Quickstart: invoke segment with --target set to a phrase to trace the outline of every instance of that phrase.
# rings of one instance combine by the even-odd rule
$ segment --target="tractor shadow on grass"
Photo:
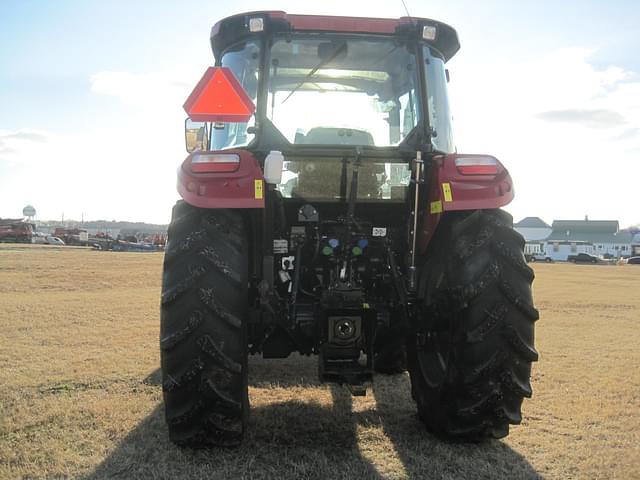
[[[332,400],[330,405],[314,399],[314,388],[319,387],[315,358],[296,357],[283,361],[250,360],[250,386],[260,388],[271,386],[309,389],[298,399],[289,399],[252,408],[244,444],[239,449],[216,449],[195,451],[177,448],[169,442],[163,416],[164,412],[161,404],[120,442],[113,452],[86,478],[212,478],[216,479],[327,478],[357,478],[361,479],[392,478],[420,479],[424,478],[529,479],[541,477],[523,457],[503,442],[494,441],[476,445],[446,443],[430,435],[416,417],[414,404],[410,395],[407,375],[376,376],[371,392],[376,402],[362,403],[352,397],[345,387],[329,386]],[[145,379],[145,383],[158,385],[159,374],[155,372]]]

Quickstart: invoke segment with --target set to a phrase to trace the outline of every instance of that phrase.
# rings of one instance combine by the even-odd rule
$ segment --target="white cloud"
[[[35,142],[46,142],[51,134],[48,133],[31,129],[21,129],[16,131],[10,132],[0,132],[0,138],[5,140],[23,140]]]
[[[164,130],[155,129],[152,120],[142,126],[126,120],[117,128],[101,128],[80,134],[56,135],[49,132],[38,132],[47,138],[46,142],[17,137],[15,132],[0,132],[0,170],[7,173],[0,176],[0,217],[18,216],[27,203],[34,205],[40,218],[59,218],[63,212],[66,218],[104,219],[120,219],[168,222],[171,208],[177,196],[175,188],[175,170],[185,156],[181,123],[178,119],[171,134]],[[2,152],[11,149],[7,154]]]
[[[90,77],[91,92],[113,98],[116,121],[108,124],[98,121],[84,129],[63,134],[27,129],[12,131],[0,131],[0,168],[11,173],[4,178],[0,178],[0,216],[18,215],[25,203],[32,203],[38,211],[40,218],[59,218],[63,211],[66,218],[80,218],[83,212],[85,219],[107,218],[168,222],[172,206],[177,197],[175,182],[176,169],[185,158],[183,124],[186,115],[182,108],[183,103],[202,73],[188,72],[182,76],[168,72],[136,73],[102,71]]]
[[[12,165],[25,164],[33,164],[42,161],[45,154],[52,142],[55,142],[56,136],[50,132],[32,129],[20,129],[18,130],[0,130],[0,164]]]
[[[101,71],[90,77],[91,91],[94,93],[114,97],[128,104],[139,107],[150,108],[154,110],[179,108],[186,99],[198,78],[193,72],[182,72],[178,73],[166,72],[134,73],[128,72]]]
[[[452,100],[456,117],[456,135],[460,152],[495,153],[511,172],[515,182],[516,200],[508,208],[517,218],[534,215],[550,220],[557,218],[582,218],[586,213],[592,218],[618,218],[623,225],[639,221],[639,214],[630,201],[636,183],[631,167],[637,160],[640,136],[634,134],[640,123],[640,82],[637,75],[614,66],[598,69],[589,63],[590,49],[560,49],[533,61],[517,64],[503,64],[497,59],[459,66],[453,71]]]
[[[542,112],[536,115],[537,118],[548,122],[575,124],[590,128],[610,128],[619,126],[627,123],[626,119],[617,111],[604,109],[581,109],[571,108],[573,109],[553,110]]]

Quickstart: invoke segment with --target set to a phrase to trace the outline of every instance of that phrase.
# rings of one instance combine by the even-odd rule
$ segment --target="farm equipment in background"
[[[73,228],[65,228],[59,227],[54,229],[54,236],[59,238],[63,240],[66,245],[87,246],[89,243],[89,236],[87,231],[83,229]]]
[[[122,240],[116,240],[111,243],[110,250],[116,251],[137,252],[155,252],[162,251],[162,247],[146,242],[134,242]]]
[[[116,240],[109,235],[101,232],[90,238],[89,242],[95,250],[128,252],[156,252],[164,250],[164,246],[166,242],[165,236],[160,234],[140,236],[141,240],[133,235],[129,235],[123,238],[119,235]]]
[[[160,339],[165,413],[171,440],[184,446],[239,445],[249,411],[247,354],[261,354],[266,358],[284,358],[294,352],[317,355],[320,380],[348,386],[354,395],[363,395],[375,372],[398,373],[408,369],[419,416],[430,431],[446,438],[469,441],[505,437],[510,425],[520,423],[522,398],[531,396],[530,369],[538,355],[534,347],[534,323],[539,315],[532,302],[531,285],[534,275],[523,255],[524,239],[512,229],[512,216],[498,209],[513,200],[512,177],[494,156],[455,154],[447,95],[448,72],[444,64],[460,49],[455,29],[438,21],[416,18],[385,19],[294,15],[273,11],[237,15],[218,22],[210,33],[215,61],[185,103],[188,156],[178,171],[178,190],[183,199],[174,206],[164,261]]]
[[[34,224],[28,222],[23,219],[0,219],[0,242],[21,243],[31,243],[33,234],[35,228]]]

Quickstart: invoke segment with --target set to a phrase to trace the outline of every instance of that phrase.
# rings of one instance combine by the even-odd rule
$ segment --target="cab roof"
[[[435,39],[427,42],[439,51],[447,62],[460,48],[457,32],[450,26],[441,22],[427,18],[403,17],[392,19],[365,17],[351,17],[289,14],[282,11],[254,11],[235,15],[224,19],[216,23],[211,30],[211,45],[216,58],[230,45],[247,37],[262,34],[249,31],[249,19],[263,18],[264,32],[321,32],[390,35],[405,35],[409,34],[422,35],[422,26],[432,26],[436,28]]]

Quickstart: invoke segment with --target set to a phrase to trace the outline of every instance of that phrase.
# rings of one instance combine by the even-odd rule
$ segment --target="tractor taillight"
[[[192,156],[191,161],[191,171],[194,173],[208,173],[231,172],[238,170],[240,161],[239,155],[235,154],[203,153],[197,153]]]
[[[465,156],[463,157],[457,157],[455,160],[456,167],[459,173],[463,175],[495,175],[498,173],[499,163],[496,158],[489,156]]]

